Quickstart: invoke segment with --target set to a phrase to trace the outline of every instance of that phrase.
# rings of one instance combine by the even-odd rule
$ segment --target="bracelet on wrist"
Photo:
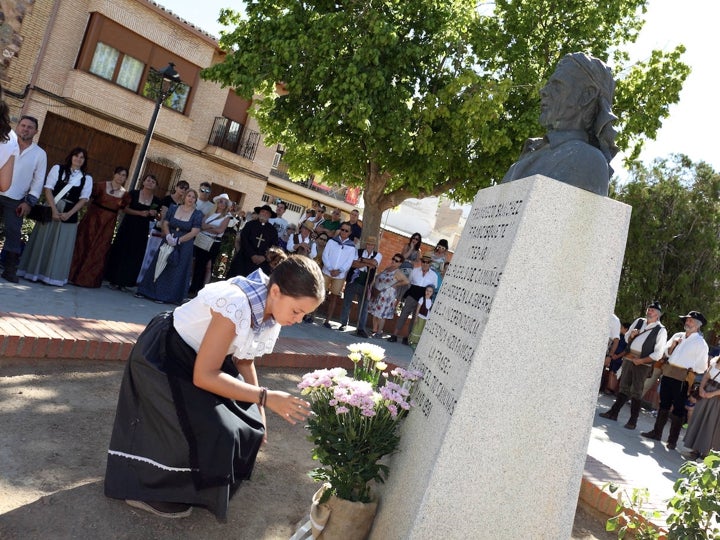
[[[260,393],[258,403],[259,406],[264,407],[266,403],[268,390],[266,387],[260,387]]]

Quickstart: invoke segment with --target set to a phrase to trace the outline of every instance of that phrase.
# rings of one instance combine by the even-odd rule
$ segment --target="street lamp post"
[[[150,69],[151,75],[158,76],[158,84],[154,89],[157,94],[155,106],[137,161],[136,165],[129,188],[129,192],[135,189],[146,155],[149,144],[152,138],[159,113],[163,103],[177,88],[182,81],[179,75],[174,68],[175,64],[170,62],[166,68],[161,71],[151,67]]]

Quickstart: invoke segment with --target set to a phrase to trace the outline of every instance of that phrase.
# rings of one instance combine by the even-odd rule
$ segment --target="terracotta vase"
[[[369,535],[377,509],[378,502],[374,501],[369,503],[355,502],[339,498],[333,495],[326,503],[319,503],[325,490],[330,488],[330,484],[324,484],[314,495],[310,514],[312,525],[312,534],[314,539],[325,540],[364,540]]]

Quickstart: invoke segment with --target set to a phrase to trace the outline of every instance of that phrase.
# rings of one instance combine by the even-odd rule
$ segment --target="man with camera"
[[[314,259],[317,255],[317,249],[316,244],[312,237],[313,222],[304,221],[301,226],[299,233],[289,235],[288,238],[286,250],[288,253],[292,253],[304,255]]]

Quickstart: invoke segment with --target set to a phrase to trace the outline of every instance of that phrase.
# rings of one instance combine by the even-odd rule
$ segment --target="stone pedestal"
[[[570,537],[608,336],[609,315],[613,313],[630,216],[631,207],[542,176],[531,177],[479,191],[412,363],[426,374],[414,397],[418,406],[404,423],[400,452],[392,458],[389,479],[381,491],[381,503],[371,536],[375,540],[400,539],[556,539]]]

